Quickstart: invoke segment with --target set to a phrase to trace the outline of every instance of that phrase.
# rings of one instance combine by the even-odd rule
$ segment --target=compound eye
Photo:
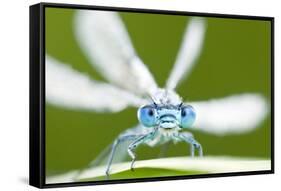
[[[196,116],[195,112],[192,106],[188,105],[185,105],[181,107],[181,127],[183,128],[187,128],[191,127],[195,120]]]
[[[149,105],[141,107],[138,111],[138,119],[144,126],[148,127],[152,127],[156,125],[156,117],[155,112],[156,114],[156,110],[152,105]]]

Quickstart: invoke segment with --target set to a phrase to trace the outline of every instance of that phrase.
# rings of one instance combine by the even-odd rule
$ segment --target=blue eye
[[[156,125],[156,123],[155,108],[152,106],[143,106],[145,107],[141,107],[138,111],[138,118],[140,122],[141,123],[145,126],[147,127],[151,127]]]
[[[185,106],[181,107],[181,127],[183,128],[187,128],[192,127],[190,126],[194,123],[196,116],[195,112],[192,106],[186,105],[188,106]]]

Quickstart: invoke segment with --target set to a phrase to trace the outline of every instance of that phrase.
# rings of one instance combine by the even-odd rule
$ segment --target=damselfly
[[[203,157],[203,149],[199,142],[193,137],[191,133],[183,130],[193,128],[211,133],[218,134],[249,131],[257,126],[265,118],[267,111],[267,105],[265,100],[260,94],[248,93],[204,101],[185,103],[175,90],[180,81],[190,73],[200,55],[207,26],[206,20],[199,17],[192,17],[189,21],[183,36],[181,45],[173,68],[164,88],[159,88],[148,68],[137,55],[131,43],[124,24],[116,12],[81,10],[76,13],[74,23],[75,34],[81,48],[97,71],[109,82],[107,83],[91,79],[86,75],[77,71],[46,54],[46,96],[48,103],[66,108],[91,110],[97,112],[118,112],[130,106],[138,108],[137,116],[140,124],[121,133],[111,145],[106,167],[105,174],[109,176],[112,162],[116,154],[116,148],[124,142],[129,142],[125,149],[132,160],[131,166],[132,170],[136,159],[135,150],[139,145],[145,144],[152,147],[159,144],[183,141],[191,145],[191,156],[195,156],[195,150],[198,150],[198,155]]]

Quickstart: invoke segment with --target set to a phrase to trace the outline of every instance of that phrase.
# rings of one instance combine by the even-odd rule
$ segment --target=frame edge
[[[40,125],[41,121],[40,114],[41,116],[40,97],[40,76],[41,64],[40,60],[41,42],[40,44],[41,32],[40,26],[41,20],[41,4],[36,4],[29,7],[29,48],[30,52],[29,59],[29,93],[29,185],[39,188],[43,188],[42,169],[42,154],[41,149],[42,143],[41,134],[42,130]]]

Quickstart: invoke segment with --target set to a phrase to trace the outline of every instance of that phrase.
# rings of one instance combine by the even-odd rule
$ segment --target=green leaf
[[[176,176],[184,175],[205,174],[219,173],[252,171],[267,170],[271,170],[271,160],[269,159],[248,158],[226,157],[213,157],[209,156],[207,157],[201,157],[203,158],[196,157],[192,158],[188,157],[182,157],[166,158],[154,159],[148,160],[136,161],[134,168],[134,171],[131,171],[130,166],[130,162],[119,163],[111,165],[110,178],[111,180],[118,179],[129,179],[153,177]],[[106,180],[105,173],[105,166],[99,166],[97,167],[91,167],[81,171],[78,170],[59,175],[47,177],[46,183],[50,183],[75,182],[87,181]]]

